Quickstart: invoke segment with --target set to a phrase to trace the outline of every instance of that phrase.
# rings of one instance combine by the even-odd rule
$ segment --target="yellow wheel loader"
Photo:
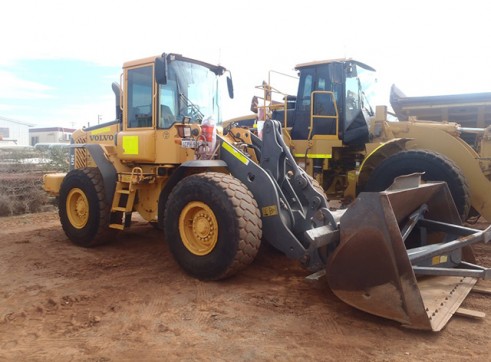
[[[385,106],[374,106],[376,74],[372,67],[353,59],[337,59],[300,64],[296,66],[299,77],[295,96],[277,89],[271,82],[271,77],[259,87],[262,94],[254,99],[253,111],[259,114],[226,121],[240,125],[256,126],[267,118],[279,120],[283,126],[284,137],[298,164],[317,180],[331,199],[342,199],[349,203],[361,191],[382,191],[392,183],[395,177],[416,172],[424,172],[423,179],[427,181],[445,181],[450,189],[460,215],[464,220],[471,216],[482,215],[486,220],[491,221],[491,153],[491,127],[486,128],[483,122],[477,123],[480,127],[464,127],[454,122],[423,121],[407,115],[435,115],[435,105],[441,111],[449,107],[449,103],[456,102],[455,98],[407,98],[394,87],[392,94],[392,102],[399,115],[405,115],[406,122],[392,121]],[[474,108],[463,113],[462,108],[467,104],[461,99],[451,111],[446,111],[447,119],[456,120],[460,113],[463,122],[467,122],[470,114],[475,114],[479,120],[487,116],[487,103],[483,103],[482,96],[476,99]],[[276,83],[282,80],[276,76]]]
[[[164,54],[123,64],[122,87],[114,85],[117,102],[117,121],[75,131],[71,148],[71,170],[66,174],[48,174],[44,176],[44,189],[59,198],[59,215],[63,229],[70,240],[80,246],[89,247],[114,240],[115,235],[131,225],[131,214],[137,212],[146,220],[163,228],[172,255],[187,273],[204,280],[219,280],[234,275],[253,261],[263,239],[317,275],[325,272],[329,285],[338,297],[357,308],[417,329],[440,330],[456,310],[478,279],[491,277],[489,269],[474,265],[470,244],[489,241],[491,230],[481,231],[459,226],[459,217],[445,183],[419,183],[419,175],[402,178],[388,190],[378,193],[361,193],[348,210],[332,212],[321,187],[298,166],[282,136],[281,124],[273,119],[265,122],[261,140],[245,128],[221,127],[219,102],[222,76],[229,73],[225,68],[174,54]],[[231,77],[226,77],[229,96],[233,95]]]

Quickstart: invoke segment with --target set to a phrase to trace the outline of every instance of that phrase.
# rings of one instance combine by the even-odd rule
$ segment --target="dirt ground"
[[[172,258],[160,232],[142,221],[120,235],[114,243],[92,249],[85,249],[72,245],[65,236],[54,211],[0,219],[0,361],[142,361],[165,360],[194,361],[249,361],[268,360],[291,361],[338,361],[434,361],[491,360],[491,297],[471,292],[463,307],[486,312],[487,318],[478,320],[455,316],[441,333],[412,331],[401,327],[397,323],[363,313],[339,301],[322,282],[309,282],[304,278],[309,274],[297,263],[268,248],[263,248],[254,263],[238,276],[222,282],[202,282],[185,275]],[[480,262],[491,267],[491,244],[478,247],[476,253]],[[490,288],[491,282],[487,281],[479,283]]]

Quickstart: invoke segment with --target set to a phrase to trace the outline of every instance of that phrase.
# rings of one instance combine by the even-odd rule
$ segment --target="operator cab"
[[[354,60],[345,59],[341,60],[331,60],[297,65],[296,69],[299,73],[300,79],[294,109],[287,110],[287,126],[291,127],[291,136],[293,140],[327,139],[334,140],[341,140],[345,144],[360,144],[368,141],[369,131],[369,120],[374,114],[370,99],[373,92],[373,86],[375,82],[375,70],[369,66]],[[284,118],[281,111],[272,116],[278,119]]]
[[[212,117],[218,124],[221,120],[221,116],[219,104],[219,93],[217,77],[223,75],[226,71],[225,67],[212,65],[175,54],[165,54],[160,57],[152,58],[152,62],[145,64],[141,61],[137,64],[127,63],[126,85],[127,92],[126,123],[126,128],[147,128],[168,129],[175,123],[200,123],[206,117]],[[232,94],[231,82],[229,81],[229,94]]]
[[[200,127],[203,121],[212,122],[216,125],[221,123],[221,111],[220,107],[222,75],[229,72],[222,66],[210,64],[175,54],[165,54],[124,63],[122,102],[122,122],[121,131],[117,135],[116,144],[119,158],[124,161],[149,162],[167,164],[175,164],[182,163],[185,157],[190,157],[175,139],[185,137],[196,139],[202,134]],[[233,99],[233,88],[231,78],[227,76],[228,95]]]

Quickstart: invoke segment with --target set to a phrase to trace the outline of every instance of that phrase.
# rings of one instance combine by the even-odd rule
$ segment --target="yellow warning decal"
[[[316,158],[328,159],[332,158],[332,154],[307,154],[307,158],[313,159]],[[301,153],[297,153],[293,155],[293,156],[297,158],[305,158],[306,155],[304,153],[300,154]]]
[[[139,151],[139,143],[138,136],[123,136],[122,139],[122,145],[124,152],[125,155],[138,155]]]
[[[232,155],[236,158],[241,162],[246,165],[248,165],[249,161],[249,159],[242,154],[236,150],[229,144],[226,142],[222,142],[222,148],[226,150]]]
[[[443,255],[441,256],[434,256],[432,259],[432,265],[435,265],[447,262],[448,261],[448,257],[447,255]]]
[[[111,128],[109,127],[102,127],[104,128],[96,129],[92,131],[91,132],[92,135],[96,135],[104,133],[107,133],[111,131]]]
[[[278,215],[278,210],[276,205],[272,205],[270,206],[266,206],[262,208],[262,216],[265,217]]]

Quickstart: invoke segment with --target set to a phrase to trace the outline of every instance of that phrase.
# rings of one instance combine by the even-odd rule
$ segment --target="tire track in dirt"
[[[194,319],[198,324],[202,325],[207,326],[216,314],[213,312],[217,303],[219,303],[219,300],[213,298],[213,294],[211,292],[212,289],[215,289],[214,283],[210,282],[206,282],[195,280],[195,285],[196,291],[194,311]]]

